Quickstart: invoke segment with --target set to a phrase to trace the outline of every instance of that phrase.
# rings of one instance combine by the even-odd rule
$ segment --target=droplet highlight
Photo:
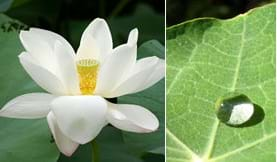
[[[242,94],[236,94],[232,93],[221,97],[217,100],[217,101],[215,105],[216,109],[216,114],[218,118],[220,121],[229,125],[237,126],[242,124],[246,122],[251,118],[254,113],[254,105],[252,102],[246,95]]]

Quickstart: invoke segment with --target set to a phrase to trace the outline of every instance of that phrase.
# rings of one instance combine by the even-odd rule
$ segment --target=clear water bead
[[[248,121],[252,116],[254,112],[254,105],[251,101],[246,95],[240,94],[233,94],[233,93],[224,96],[218,99],[215,106],[216,106],[216,114],[217,116],[220,121],[229,125],[233,125],[235,126],[240,125]]]

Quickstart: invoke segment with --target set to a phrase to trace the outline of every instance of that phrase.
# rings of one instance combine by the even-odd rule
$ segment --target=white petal
[[[53,60],[55,59],[53,53],[53,48],[45,41],[41,38],[41,36],[36,33],[28,31],[21,31],[20,34],[20,39],[24,47],[27,51],[36,61],[39,64],[45,68],[46,68],[49,70],[53,70],[56,68],[53,66],[57,65],[54,63],[53,65]]]
[[[138,29],[136,28],[134,29],[129,33],[128,42],[129,45],[136,45],[137,44],[138,36]]]
[[[62,133],[60,129],[57,124],[56,118],[52,112],[50,112],[47,117],[48,124],[50,129],[52,133],[58,148],[63,154],[67,156],[71,156],[76,150],[78,148],[79,144],[73,141]]]
[[[50,105],[51,101],[55,98],[55,96],[45,93],[29,93],[31,94],[27,94],[19,96],[13,99],[6,104],[0,111],[0,116],[5,117],[15,118],[28,119],[33,119],[46,117],[50,110]]]
[[[144,89],[148,88],[150,83],[151,82],[147,81],[151,79],[152,82],[152,76],[155,71],[155,70],[159,65],[160,59],[154,56],[155,57],[149,57],[141,59],[138,61],[132,70],[132,72],[125,81],[121,82],[110,94],[112,95],[108,97],[114,97],[121,96],[126,94],[135,93]],[[157,77],[153,78],[156,79]]]
[[[96,96],[65,96],[55,99],[51,104],[51,109],[57,119],[57,122],[59,127],[65,135],[69,137],[74,141],[81,144],[84,144],[90,141],[96,137],[104,126],[105,126],[106,122],[105,116],[107,111],[107,105],[106,101],[102,97]]]
[[[100,62],[100,58],[101,52],[100,54],[99,47],[97,45],[96,40],[90,35],[86,35],[81,41],[80,47],[78,48],[77,55],[78,60],[85,59],[92,59],[96,60]]]
[[[55,48],[55,54],[57,58],[58,68],[59,66],[60,72],[60,77],[67,88],[68,94],[75,95],[80,94],[79,82],[76,65],[75,60],[75,54],[70,50],[64,46],[63,45],[60,41],[56,41]]]
[[[154,66],[156,67],[153,71],[151,75],[149,77],[144,84],[145,85],[140,85],[142,86],[135,91],[138,92],[148,88],[152,86],[162,79],[164,78],[165,74],[165,61],[161,59],[159,59],[158,63]]]
[[[42,66],[46,69],[50,71],[55,74],[59,71],[57,64],[56,57],[54,53],[55,45],[56,41],[59,41],[69,53],[69,54],[74,55],[74,51],[70,44],[61,36],[57,34],[50,31],[45,30],[36,28],[32,28],[28,31],[21,31],[20,34],[20,39],[21,41],[28,53],[30,53],[37,63],[38,64]]]
[[[24,52],[19,55],[20,62],[26,71],[37,84],[44,89],[52,94],[58,94],[56,95],[65,94],[66,92],[66,90],[63,84],[59,78],[54,74],[46,69],[35,63],[31,56],[28,53]]]
[[[74,51],[71,45],[61,36],[60,35],[50,31],[37,28],[30,28],[30,32],[36,33],[37,34],[53,48],[54,48],[54,45],[57,40],[61,42],[63,46],[65,46],[66,49],[68,49],[70,54],[73,53],[74,53]]]
[[[110,95],[111,90],[115,88],[115,87],[129,72],[135,64],[136,56],[136,46],[130,46],[125,44],[116,48],[113,52],[105,62],[100,68],[97,80],[96,91],[95,89],[95,94],[100,94],[105,97]]]
[[[104,62],[105,59],[107,55],[109,55],[112,50],[113,46],[112,38],[110,30],[108,26],[108,25],[104,19],[96,18],[95,20],[91,22],[85,30],[82,36],[80,46],[78,50],[78,55],[95,56],[95,55],[100,57],[100,62]],[[94,52],[99,52],[98,54],[92,53]],[[88,50],[90,46],[91,50]],[[97,48],[98,49],[93,49],[93,48]],[[85,48],[85,50],[83,49],[81,48]]]
[[[78,79],[76,70],[74,71],[76,68],[74,59],[75,55],[74,51],[70,44],[61,36],[49,31],[36,28],[31,28],[30,31],[21,31],[20,38],[24,46],[31,56],[33,61],[33,62],[47,70],[56,76],[59,80],[63,82],[67,91],[67,94],[78,94],[79,90]]]
[[[115,104],[109,103],[108,106],[108,111],[107,118],[110,123],[114,126],[125,131],[135,132],[140,133],[145,133],[152,132],[157,130],[159,126],[159,122],[155,115],[153,114],[148,110],[140,106],[136,105],[119,104]]]

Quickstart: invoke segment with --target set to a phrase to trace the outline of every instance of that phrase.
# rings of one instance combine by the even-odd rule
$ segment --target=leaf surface
[[[221,162],[236,162],[240,161],[247,162],[275,162],[275,4],[269,5],[252,10],[247,13],[228,20],[221,20],[210,18],[203,18],[190,21],[167,28],[167,131],[167,162],[206,161]],[[218,98],[226,94],[235,91],[247,95],[252,101],[263,109],[264,113],[264,119],[260,122],[248,127],[231,127],[219,122],[215,114],[214,104]]]
[[[139,159],[139,157],[133,155],[130,151],[127,146],[124,142],[122,136],[122,132],[119,130],[111,126],[106,126],[96,138],[95,147],[98,159],[99,162],[109,162],[113,161],[117,162],[141,162],[143,161]],[[95,156],[93,150],[92,145],[93,144],[89,143],[85,145],[81,145],[78,149],[73,155],[72,157],[66,157],[62,154],[57,162],[84,162],[88,161],[89,162],[93,161],[91,156]]]
[[[52,139],[47,123],[45,119],[37,120],[24,120],[4,118],[0,117],[0,161],[7,162],[56,162],[60,153]],[[23,49],[18,37],[18,30],[26,26],[19,22],[11,19],[4,15],[0,14],[0,70],[1,68],[0,77],[0,105],[1,107],[13,98],[30,92],[35,92],[42,91],[31,79],[20,65],[18,57],[17,57]]]

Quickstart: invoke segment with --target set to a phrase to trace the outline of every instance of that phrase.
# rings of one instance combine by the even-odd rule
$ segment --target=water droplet
[[[233,125],[235,126],[240,125],[248,121],[252,116],[254,112],[254,105],[251,101],[247,96],[243,94],[238,94],[232,93],[227,95],[226,95],[218,99],[216,103],[216,112],[217,116],[220,121],[229,125]]]

